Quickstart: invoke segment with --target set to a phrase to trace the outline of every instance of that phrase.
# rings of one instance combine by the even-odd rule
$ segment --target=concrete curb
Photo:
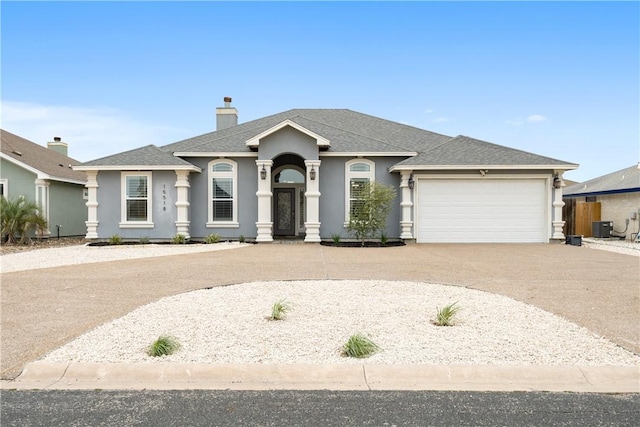
[[[36,389],[79,390],[87,389],[134,390],[150,389],[165,390],[402,390],[495,391],[537,391],[603,393],[640,393],[640,369],[636,367],[578,366],[444,366],[422,365],[315,365],[275,364],[271,365],[155,364],[85,363],[53,363],[40,361],[27,364],[21,375],[13,381],[1,381],[0,389]]]

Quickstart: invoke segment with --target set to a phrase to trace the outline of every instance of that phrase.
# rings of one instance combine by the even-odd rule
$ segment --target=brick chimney
[[[60,137],[53,137],[54,141],[50,142],[47,143],[47,147],[50,149],[66,156],[68,156],[68,144],[62,141]]]
[[[220,130],[232,127],[238,125],[238,112],[236,108],[231,106],[232,98],[230,97],[224,97],[224,107],[220,107],[216,108],[216,130]]]

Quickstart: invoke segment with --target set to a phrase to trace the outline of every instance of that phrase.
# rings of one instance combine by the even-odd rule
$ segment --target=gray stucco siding
[[[355,158],[353,157],[321,157],[320,176],[320,220],[321,224],[320,231],[321,238],[330,239],[333,234],[339,234],[344,238],[351,237],[344,225],[345,221],[346,179],[345,163]],[[386,233],[388,238],[398,238],[400,234],[400,227],[399,223],[401,215],[400,202],[400,175],[396,173],[389,173],[388,168],[397,162],[399,158],[381,157],[364,158],[375,162],[375,181],[396,188],[396,198],[392,204],[392,209],[387,220],[387,226]]]
[[[237,239],[241,236],[248,238],[255,238],[256,234],[257,209],[257,185],[258,175],[255,157],[241,157],[239,158],[227,158],[237,163],[237,205],[238,227],[207,227],[209,203],[208,189],[209,183],[208,165],[211,161],[220,158],[186,158],[186,160],[202,169],[202,173],[190,173],[190,233],[193,238],[203,238],[213,233],[219,234],[224,239]]]
[[[116,234],[125,239],[138,239],[145,237],[152,239],[167,239],[173,237],[176,233],[176,209],[175,205],[176,197],[176,175],[174,171],[153,171],[151,180],[152,214],[153,228],[137,227],[120,227],[122,202],[121,180],[122,175],[120,171],[100,171],[97,178],[98,184],[98,234],[100,239],[107,239]]]
[[[317,141],[313,138],[297,130],[287,126],[272,134],[260,140],[259,155],[259,160],[272,160],[280,155],[289,153],[298,155],[306,160],[318,160],[318,150]]]

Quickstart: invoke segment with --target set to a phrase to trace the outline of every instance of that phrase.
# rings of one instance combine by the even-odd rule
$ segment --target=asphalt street
[[[556,426],[637,426],[640,419],[640,394],[594,394],[523,392],[500,393],[492,392],[418,392],[374,391],[346,392],[324,391],[125,391],[20,391],[4,390],[1,397],[1,426],[282,426]]]

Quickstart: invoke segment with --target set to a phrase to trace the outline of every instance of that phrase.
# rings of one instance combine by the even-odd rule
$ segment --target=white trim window
[[[351,214],[359,207],[362,191],[365,186],[375,180],[375,163],[372,161],[358,158],[345,162],[345,224],[348,224]]]
[[[208,167],[208,195],[209,199],[208,208],[208,218],[207,227],[238,227],[237,212],[237,163],[228,159],[219,159],[209,162]]]
[[[152,172],[123,172],[121,175],[122,195],[121,208],[121,220],[120,227],[127,228],[149,228],[153,227],[152,216]]]

